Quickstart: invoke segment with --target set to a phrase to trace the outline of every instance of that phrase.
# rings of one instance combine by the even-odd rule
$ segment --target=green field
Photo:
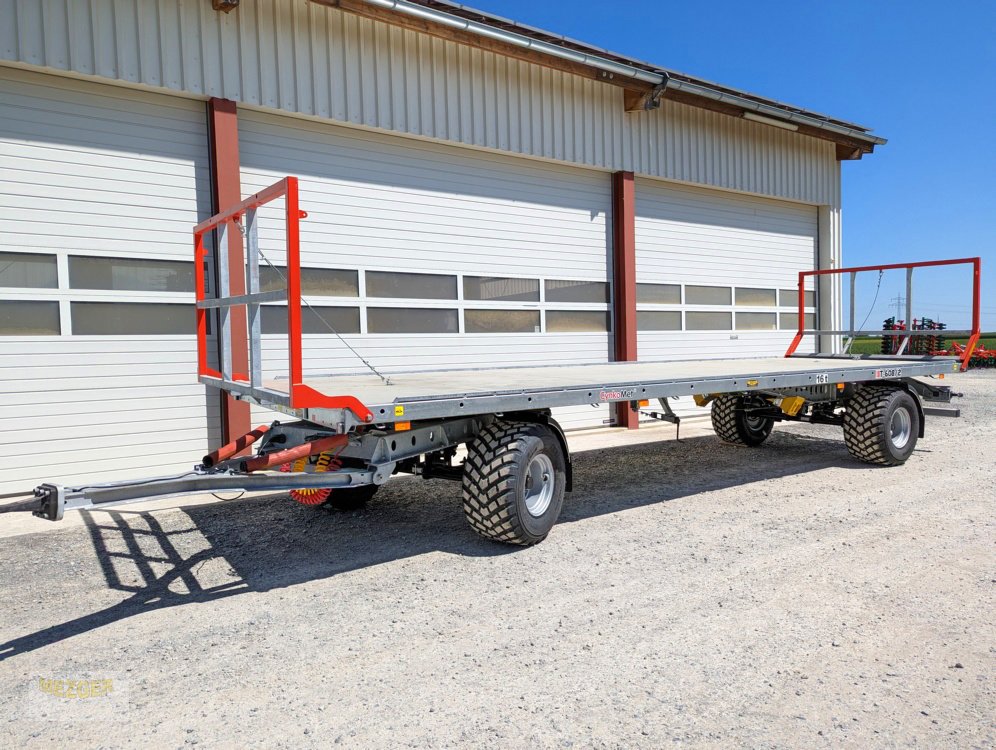
[[[857,337],[850,348],[851,353],[858,354],[876,354],[881,352],[881,337]],[[979,346],[989,349],[996,349],[996,332],[987,332],[982,335],[979,342]],[[967,343],[967,337],[956,337],[954,340],[962,344]],[[951,339],[945,339],[945,346],[950,346]]]

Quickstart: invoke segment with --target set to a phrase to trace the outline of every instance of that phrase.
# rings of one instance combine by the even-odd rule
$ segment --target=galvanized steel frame
[[[803,387],[827,383],[847,383],[904,379],[914,377],[931,376],[959,371],[959,364],[955,358],[896,358],[896,367],[883,370],[881,362],[860,367],[834,368],[836,358],[810,354],[814,367],[803,371],[787,372],[763,372],[749,376],[726,376],[583,384],[546,389],[525,389],[514,393],[487,391],[430,397],[404,396],[403,418],[394,417],[396,402],[369,405],[377,424],[434,420],[463,416],[531,411],[596,403],[619,403],[690,395],[756,391]],[[295,408],[261,401],[250,396],[258,404],[344,433],[361,426],[347,410],[323,408]],[[846,360],[851,363],[862,358],[854,357]]]

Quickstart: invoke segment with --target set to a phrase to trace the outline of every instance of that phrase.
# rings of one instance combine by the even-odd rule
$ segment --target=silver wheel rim
[[[763,417],[752,416],[748,415],[744,419],[749,430],[756,432],[761,431],[765,425],[765,418]]]
[[[527,467],[524,494],[524,500],[527,511],[532,517],[540,517],[547,511],[553,498],[555,478],[553,465],[551,459],[546,455],[541,453],[534,456]]]
[[[892,415],[890,422],[890,436],[892,444],[898,449],[904,448],[909,442],[912,432],[912,422],[909,412],[904,408],[897,408]]]

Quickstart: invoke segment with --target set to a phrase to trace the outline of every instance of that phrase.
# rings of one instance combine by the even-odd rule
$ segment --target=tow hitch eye
[[[59,521],[64,517],[65,503],[64,487],[46,483],[34,488],[34,495],[39,501],[38,508],[32,512],[34,516],[53,521]]]

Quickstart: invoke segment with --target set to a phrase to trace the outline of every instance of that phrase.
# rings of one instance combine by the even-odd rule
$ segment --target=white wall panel
[[[98,251],[102,254],[191,259],[190,229],[197,217],[211,214],[206,190],[209,172],[204,105],[192,100],[129,90],[0,67],[0,108],[2,112],[0,154],[4,169],[0,190],[0,226],[7,239],[4,246],[36,250]]]
[[[105,481],[189,470],[208,446],[219,443],[218,398],[196,383],[193,337],[106,337],[4,338],[0,364],[0,452],[7,458],[0,470],[0,494],[28,491],[41,481]],[[103,363],[123,354],[132,362],[118,367]]]
[[[844,268],[842,246],[841,176],[838,168],[834,182],[834,194],[830,204],[819,206],[819,263],[821,268]],[[840,330],[844,329],[842,297],[844,282],[842,275],[820,276],[819,283],[820,315],[826,329],[833,330]],[[841,351],[842,336],[821,336],[820,351]]]
[[[310,217],[301,223],[303,263],[404,270],[547,276],[606,280],[609,261],[610,181],[604,173],[530,161],[425,142],[415,143],[377,134],[246,111],[240,118],[240,140],[244,193],[254,192],[289,174],[300,177],[301,204]],[[265,222],[277,211],[261,212],[261,242],[272,247],[282,247],[282,225]]]
[[[817,211],[814,207],[750,196],[738,195],[651,180],[638,180],[636,184],[636,249],[638,282],[741,285],[761,287],[770,286],[785,288],[797,286],[797,271],[815,269],[817,260]]]
[[[230,14],[214,12],[206,0],[0,0],[0,60],[202,96],[222,96],[250,106],[611,170],[630,169],[641,174],[818,204],[834,201],[834,176],[839,167],[830,142],[667,101],[657,112],[624,113],[622,89],[422,35],[301,0],[248,0]]]
[[[64,260],[69,253],[191,260],[190,226],[209,214],[206,120],[203,104],[191,100],[0,67],[0,251],[53,253],[62,269],[59,289],[0,290],[0,298],[61,301],[63,315],[68,315],[70,301],[80,299],[192,302],[193,295],[71,290]],[[28,491],[41,481],[96,481],[186,471],[219,437],[217,396],[197,383],[192,311],[190,336],[9,336],[0,338],[0,454],[6,459],[0,467],[0,494]]]

